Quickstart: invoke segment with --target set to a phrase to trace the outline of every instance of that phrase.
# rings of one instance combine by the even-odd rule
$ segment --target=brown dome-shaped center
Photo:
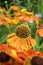
[[[16,30],[16,35],[22,38],[27,38],[29,36],[30,32],[30,30],[28,26],[24,25],[19,25]]]
[[[9,56],[4,52],[0,52],[0,62],[3,62],[1,63],[9,61],[10,60],[10,56]]]

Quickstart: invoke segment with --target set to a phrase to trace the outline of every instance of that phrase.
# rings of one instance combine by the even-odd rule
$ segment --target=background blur
[[[26,8],[32,9],[35,13],[37,13],[41,12],[41,10],[43,6],[43,0],[8,0],[6,1],[8,1],[8,7],[13,4],[15,4],[19,6],[21,8],[25,7]],[[1,0],[0,1],[0,6],[5,7],[5,4],[4,3],[6,0]]]

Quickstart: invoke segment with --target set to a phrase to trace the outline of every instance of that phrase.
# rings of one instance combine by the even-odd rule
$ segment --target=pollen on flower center
[[[27,38],[28,37],[30,33],[30,29],[25,25],[21,25],[17,27],[16,31],[16,35],[22,38]]]

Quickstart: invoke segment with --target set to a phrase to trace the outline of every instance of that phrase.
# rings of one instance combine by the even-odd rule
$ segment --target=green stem
[[[8,1],[6,1],[4,2],[7,10],[8,10]]]
[[[6,2],[6,8],[8,11],[8,4]]]
[[[38,29],[38,22],[37,24],[37,31]]]
[[[8,24],[6,24],[7,29],[8,27],[9,33],[10,35],[11,31],[11,30]]]

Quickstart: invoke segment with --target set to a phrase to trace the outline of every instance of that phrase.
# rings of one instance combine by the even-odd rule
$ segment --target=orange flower
[[[33,17],[32,16],[28,16],[23,14],[20,14],[16,16],[17,18],[18,19],[24,22],[27,22],[34,21]]]
[[[6,11],[5,8],[0,7],[0,11],[5,12]]]
[[[38,29],[36,32],[37,35],[41,37],[43,37],[43,29]]]
[[[14,5],[9,7],[11,8],[9,9],[16,11],[18,11],[18,6]]]
[[[24,22],[30,22],[31,24],[31,21],[38,23],[39,23],[39,22],[41,19],[37,17],[33,16],[28,16],[24,14],[20,14],[16,16],[17,18],[18,19]]]
[[[15,60],[16,60],[20,63],[23,63],[23,60],[20,58],[19,57],[17,53],[16,49],[13,48],[7,44],[0,44],[0,53],[3,52],[4,52],[9,56]]]
[[[9,25],[18,24],[19,22],[19,21],[16,17],[12,18],[8,15],[3,15],[5,16],[0,15],[0,25],[4,25],[8,24]]]
[[[38,56],[42,58],[43,58],[43,53],[38,51],[32,50],[33,49],[29,50],[21,51],[17,51],[16,49],[11,46],[10,46],[7,44],[0,44],[0,53],[3,52],[4,52],[8,55],[15,60],[17,60],[19,62],[18,65],[19,65],[20,62],[22,65],[24,61],[24,60],[29,57]],[[7,61],[11,64],[12,61],[10,62],[11,61]],[[8,62],[4,63],[3,65],[7,63]]]
[[[32,16],[34,16],[34,15],[33,11],[26,9],[22,8],[24,9],[21,9],[21,13]]]
[[[11,46],[15,48],[19,51],[24,51],[30,49],[34,46],[36,45],[36,40],[34,39],[30,36],[29,37],[30,33],[30,28],[28,26],[21,24],[23,25],[19,25],[16,30],[16,32],[9,35],[8,35],[7,39],[7,43]]]

